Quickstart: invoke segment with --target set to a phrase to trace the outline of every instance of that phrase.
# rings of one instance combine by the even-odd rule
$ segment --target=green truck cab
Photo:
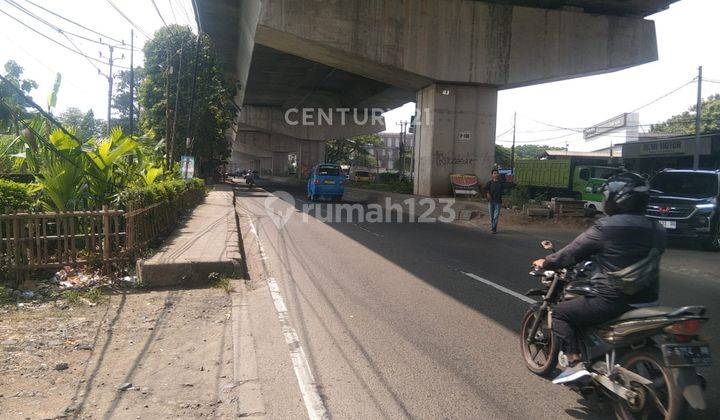
[[[601,190],[604,183],[609,177],[623,171],[617,167],[581,164],[572,159],[534,160],[517,160],[515,167],[515,181],[517,186],[528,188],[532,195],[544,194],[550,197],[568,197],[586,201],[586,207],[599,211],[603,211]]]

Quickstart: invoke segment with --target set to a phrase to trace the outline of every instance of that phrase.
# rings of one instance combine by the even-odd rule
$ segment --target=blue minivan
[[[314,166],[308,178],[307,187],[307,196],[310,201],[314,201],[319,198],[323,197],[338,201],[342,198],[344,191],[345,176],[339,165],[326,163]]]

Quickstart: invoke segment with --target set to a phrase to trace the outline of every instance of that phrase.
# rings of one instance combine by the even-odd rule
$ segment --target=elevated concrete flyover
[[[412,100],[417,103],[415,194],[434,196],[449,193],[448,175],[455,172],[474,173],[485,179],[494,161],[494,149],[497,90],[614,71],[657,60],[655,24],[643,17],[667,8],[673,0],[518,0],[514,1],[436,0],[342,0],[328,1],[306,0],[198,0],[201,26],[215,41],[229,77],[240,87],[237,99],[243,108],[237,124],[247,129],[313,141],[377,132],[385,128],[362,121],[317,125],[317,116],[308,124],[288,124],[289,109],[345,109],[364,112],[365,108],[392,108]],[[309,154],[307,162],[318,162],[323,156]],[[272,152],[272,141],[265,146],[254,143]]]

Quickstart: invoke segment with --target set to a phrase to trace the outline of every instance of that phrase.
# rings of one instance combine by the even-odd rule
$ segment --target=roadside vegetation
[[[202,178],[185,179],[180,169],[180,156],[192,156],[195,160],[195,175],[207,176],[226,161],[230,153],[224,132],[230,127],[235,110],[232,100],[235,88],[226,83],[207,35],[195,35],[188,26],[172,25],[158,30],[144,46],[145,68],[135,67],[132,79],[129,69],[115,73],[111,120],[98,119],[93,112],[70,107],[58,113],[56,107],[59,96],[71,96],[74,92],[62,90],[62,76],[58,73],[47,101],[37,102],[37,83],[27,78],[22,66],[11,59],[0,70],[0,213],[77,212],[104,208],[135,211],[150,235],[160,237],[172,223],[166,221],[166,206],[173,215],[187,197],[199,197],[206,187]],[[74,215],[62,215],[61,219],[71,221],[70,245],[82,244],[76,256],[83,264],[71,263],[67,255],[55,257],[54,248],[61,249],[59,242],[46,242],[51,251],[44,250],[42,264],[32,261],[32,252],[25,249],[12,260],[0,257],[0,303],[35,300],[56,297],[72,302],[98,303],[102,295],[101,289],[89,285],[112,268],[99,256],[101,246],[94,244],[95,226],[88,220],[73,219]],[[9,268],[33,265],[68,264],[55,273],[78,269],[71,282],[49,281],[50,270],[32,269],[33,278],[25,277],[25,282]],[[61,222],[53,220],[43,227],[49,237],[61,231]],[[142,254],[153,242],[149,240],[128,253],[131,257]],[[28,239],[38,228],[29,223],[12,231],[27,232]],[[134,284],[134,279],[123,271],[123,267],[113,266],[119,276],[128,279],[124,284]],[[119,232],[115,248],[124,251]],[[125,228],[122,219],[115,222],[115,229]],[[13,250],[8,246],[0,249],[4,256]],[[136,93],[134,98],[130,93],[131,82]],[[7,235],[9,230],[3,227],[0,234]],[[135,123],[130,124],[131,109]]]

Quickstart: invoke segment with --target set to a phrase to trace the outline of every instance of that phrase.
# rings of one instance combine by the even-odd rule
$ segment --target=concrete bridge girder
[[[276,107],[245,105],[238,117],[238,123],[258,130],[305,140],[324,141],[331,139],[346,138],[362,135],[378,133],[386,130],[384,119],[378,112],[373,113],[372,109],[355,109],[345,108],[341,110],[335,109],[283,109]]]
[[[254,131],[244,131],[240,128],[232,144],[233,156],[251,156],[255,158],[268,160],[272,163],[267,169],[274,175],[288,175],[289,154],[294,154],[297,159],[297,177],[304,178],[312,167],[324,161],[325,151],[325,143],[320,141],[306,140],[286,136],[279,134]]]
[[[418,90],[435,81],[492,85],[512,87],[616,70],[656,60],[657,56],[654,22],[640,18],[591,14],[574,11],[542,9],[465,0],[415,0],[407,1],[387,0],[318,2],[313,0],[275,1],[264,2],[256,31],[256,43],[403,88]]]

